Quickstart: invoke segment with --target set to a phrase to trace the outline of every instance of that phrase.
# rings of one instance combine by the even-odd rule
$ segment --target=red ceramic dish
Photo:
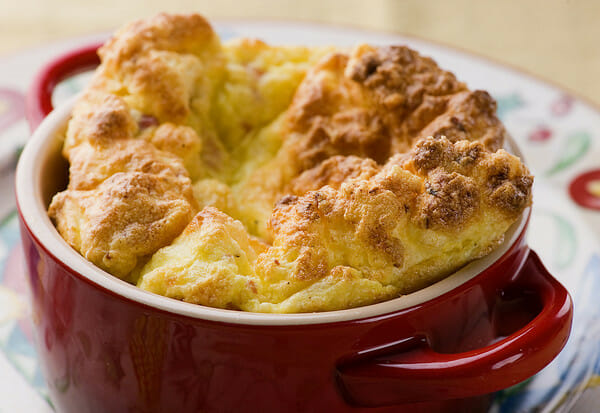
[[[66,244],[47,217],[46,209],[52,195],[66,184],[67,168],[60,154],[61,142],[57,135],[68,119],[72,102],[49,114],[37,129],[21,156],[17,172],[16,189],[26,266],[31,287],[34,324],[37,346],[52,400],[58,410],[67,412],[172,411],[392,411],[397,412],[486,411],[492,392],[514,385],[538,372],[558,354],[568,339],[572,320],[572,302],[566,290],[546,271],[535,253],[525,245],[524,237],[530,210],[508,231],[504,244],[488,256],[469,265],[440,282],[415,293],[378,304],[348,310],[306,314],[259,314],[216,309],[189,304],[145,292],[94,267]],[[33,129],[51,108],[51,90],[60,78],[97,63],[94,45],[59,58],[40,73],[28,96],[28,117]]]

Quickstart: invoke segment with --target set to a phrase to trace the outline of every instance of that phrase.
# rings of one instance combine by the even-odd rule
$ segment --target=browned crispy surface
[[[313,178],[312,173],[300,179],[296,176],[315,167],[322,172],[320,164],[340,155],[369,159],[383,165],[393,154],[406,153],[417,139],[428,136],[445,136],[453,142],[461,140],[481,141],[488,150],[495,151],[503,145],[506,131],[496,116],[496,103],[486,91],[471,91],[451,73],[440,69],[434,61],[404,46],[376,47],[362,44],[348,54],[340,52],[329,54],[313,67],[299,86],[282,125],[283,145],[275,158],[249,176],[246,187],[240,189],[241,198],[248,200],[247,207],[252,211],[260,210],[265,211],[287,192],[297,192],[301,181]],[[252,231],[268,239],[270,235],[266,229],[267,214],[251,213],[260,216],[260,222]]]
[[[85,94],[75,106],[67,132],[63,152],[70,162],[70,180],[68,190],[55,196],[49,211],[63,237],[87,258],[102,268],[120,277],[126,277],[155,252],[178,236],[196,211],[198,206],[193,194],[190,176],[200,175],[197,168],[202,142],[193,128],[176,124],[185,121],[190,110],[191,91],[205,91],[193,83],[206,67],[198,68],[199,56],[219,48],[219,41],[206,21],[199,15],[180,16],[162,14],[150,19],[129,24],[99,50],[102,62]],[[187,72],[171,65],[171,58],[177,61]],[[218,55],[212,62],[218,64]],[[167,119],[172,122],[159,124]]]
[[[156,175],[140,172],[118,172],[91,190],[69,190],[55,195],[48,213],[54,220],[60,233],[85,257],[97,265],[111,273],[122,278],[127,277],[140,261],[162,247],[169,244],[185,227],[192,216],[193,209],[189,202],[168,182]]]
[[[337,190],[343,182],[350,179],[367,179],[376,174],[379,168],[376,162],[369,158],[361,158],[354,156],[342,156],[338,155],[329,158],[315,167],[305,171],[293,179],[286,191],[292,194],[301,195],[311,191],[316,190],[328,185]]]
[[[201,15],[174,15],[160,14],[149,19],[137,21],[123,27],[98,51],[103,63],[95,76],[92,88],[107,89],[116,94],[126,94],[136,97],[135,102],[141,112],[155,116],[159,121],[184,122],[190,113],[193,97],[190,82],[198,82],[199,87],[193,86],[196,92],[211,93],[211,85],[201,79],[202,71],[211,72],[213,67],[219,67],[222,63],[220,53],[220,41],[207,21]],[[203,60],[203,66],[199,59]]]
[[[126,102],[118,96],[92,89],[84,94],[75,107],[69,125],[63,150],[65,157],[70,160],[70,152],[72,148],[77,146],[83,142],[88,142],[97,147],[103,146],[114,141],[131,138],[137,130],[137,125],[131,114]]]
[[[77,102],[67,129],[63,153],[70,163],[70,181],[67,190],[56,195],[48,211],[62,236],[86,258],[114,275],[131,280],[147,290],[199,304],[253,311],[289,312],[334,310],[377,302],[422,288],[490,250],[502,240],[503,234],[531,202],[532,177],[519,160],[501,149],[506,132],[496,116],[496,103],[486,91],[473,91],[430,59],[404,46],[357,46],[350,51],[328,48],[275,47],[247,38],[223,45],[201,15],[160,15],[125,26],[99,51],[102,63],[83,97]]]
[[[482,141],[488,149],[495,150],[502,146],[505,130],[495,114],[496,104],[486,91],[471,92],[449,72],[440,69],[432,59],[420,56],[417,52],[403,46],[377,47],[362,45],[353,50],[350,56],[343,54],[332,54],[313,69],[298,89],[288,115],[290,130],[294,148],[301,170],[307,169],[334,155],[354,155],[370,158],[383,164],[391,155],[408,151],[416,138],[427,136],[447,136],[454,141],[464,139]]]
[[[270,222],[274,235],[274,245],[299,250],[297,272],[290,275],[302,279],[308,278],[318,279],[337,265],[348,265],[377,273],[379,264],[388,268],[378,274],[392,274],[398,270],[413,268],[414,255],[406,253],[419,249],[428,232],[441,236],[452,236],[468,238],[468,233],[474,230],[487,231],[491,234],[497,233],[494,227],[512,222],[531,201],[530,190],[532,179],[528,171],[519,161],[502,150],[495,153],[487,152],[481,143],[464,141],[453,143],[449,139],[429,137],[418,141],[407,157],[394,156],[374,174],[369,170],[370,177],[349,178],[342,185],[334,181],[334,186],[325,186],[300,196],[287,196],[279,200]],[[457,260],[446,271],[462,265],[467,257],[462,257],[463,251],[455,251],[453,258]],[[345,170],[344,160],[329,163],[332,169],[340,167]],[[432,258],[443,260],[446,266],[450,256],[432,254]],[[406,285],[401,292],[405,293],[414,290],[414,286]],[[505,198],[510,198],[513,203],[506,203]],[[407,273],[404,281],[410,280]],[[429,262],[427,271],[433,266]]]

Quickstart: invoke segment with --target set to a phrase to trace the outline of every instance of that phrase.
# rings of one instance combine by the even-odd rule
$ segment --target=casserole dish
[[[46,212],[51,196],[66,185],[67,165],[60,155],[59,132],[65,127],[73,103],[62,106],[44,118],[51,108],[51,91],[60,79],[96,64],[96,44],[58,58],[39,74],[27,99],[28,117],[33,129],[40,123],[21,157],[17,171],[17,201],[31,294],[37,346],[53,402],[58,410],[75,412],[100,411],[343,411],[362,409],[370,411],[474,411],[487,409],[491,393],[520,382],[539,371],[557,355],[568,338],[572,317],[572,304],[568,293],[545,269],[537,257],[524,243],[530,209],[512,226],[500,248],[428,288],[382,303],[341,311],[301,314],[260,314],[208,308],[150,294],[113,277],[92,265],[67,245],[55,229]]]

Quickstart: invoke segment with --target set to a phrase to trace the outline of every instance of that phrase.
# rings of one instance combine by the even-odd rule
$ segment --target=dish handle
[[[52,99],[52,95],[55,88],[60,82],[69,77],[94,68],[100,64],[100,59],[96,52],[103,43],[94,43],[66,53],[56,58],[43,67],[36,75],[27,93],[26,100],[26,117],[32,132],[36,129],[46,116],[53,110]]]
[[[565,345],[571,328],[573,307],[571,299],[565,288],[548,273],[535,252],[530,251],[527,260],[515,278],[511,278],[510,287],[530,291],[540,299],[542,310],[528,324],[504,338],[485,347],[456,354],[445,354],[436,352],[426,343],[403,353],[363,360],[352,361],[337,368],[338,383],[345,398],[351,404],[361,406],[378,406],[472,397],[490,393],[512,386],[532,376],[554,359]],[[415,336],[414,341],[420,341]]]

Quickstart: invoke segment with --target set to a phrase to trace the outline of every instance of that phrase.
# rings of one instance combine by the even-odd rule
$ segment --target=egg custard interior
[[[67,242],[95,265],[148,291],[197,304],[245,311],[290,313],[345,309],[391,299],[434,283],[469,262],[488,253],[502,241],[505,232],[531,202],[532,177],[518,158],[501,149],[507,132],[496,116],[496,103],[486,91],[473,91],[430,59],[404,46],[359,45],[349,50],[327,47],[271,46],[250,38],[223,43],[201,15],[160,15],[124,26],[99,51],[102,63],[74,109],[65,134],[63,153],[71,166],[68,188],[54,196],[48,213]]]

